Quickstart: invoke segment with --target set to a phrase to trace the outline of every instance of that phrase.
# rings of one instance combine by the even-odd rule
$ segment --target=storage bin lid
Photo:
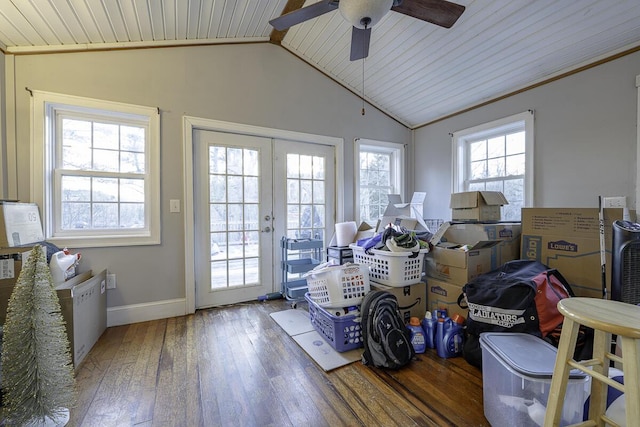
[[[557,349],[547,342],[542,339],[530,334],[520,333],[508,333],[489,332],[480,334],[480,344],[489,349],[503,361],[503,362],[514,370],[529,377],[542,378],[551,378],[554,370]],[[587,375],[576,369],[571,371],[570,377],[575,379],[583,378]]]

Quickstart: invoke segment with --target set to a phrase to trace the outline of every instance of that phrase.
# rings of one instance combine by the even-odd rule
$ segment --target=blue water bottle
[[[420,321],[418,317],[411,317],[408,326],[407,326],[411,333],[410,337],[411,343],[414,349],[417,354],[424,353],[426,349],[425,344],[425,337],[424,332],[420,324]]]
[[[422,327],[424,331],[425,337],[425,344],[426,348],[436,348],[435,342],[436,343],[435,339],[437,323],[437,319],[430,311],[426,311],[424,319],[422,321]]]

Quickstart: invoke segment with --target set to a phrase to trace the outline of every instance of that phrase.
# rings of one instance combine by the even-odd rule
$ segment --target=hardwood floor
[[[433,349],[419,356],[408,366],[396,372],[365,367],[359,361],[326,373],[270,318],[269,313],[291,308],[285,299],[236,305],[199,311],[193,315],[108,328],[77,371],[78,400],[71,412],[70,426],[100,427],[119,426],[450,426],[489,426],[483,413],[481,372],[460,358],[440,359]]]

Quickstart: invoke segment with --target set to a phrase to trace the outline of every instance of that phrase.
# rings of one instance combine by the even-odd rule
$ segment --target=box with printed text
[[[427,308],[426,287],[426,282],[419,282],[414,284],[401,287],[393,287],[373,282],[371,282],[371,290],[381,290],[389,292],[396,296],[398,303],[401,316],[407,324],[409,321],[410,317],[417,317],[421,320],[424,316]]]
[[[522,208],[522,226],[521,259],[536,260],[552,268],[556,268],[568,281],[576,295],[599,298],[603,296],[603,288],[601,270],[599,212],[598,208]],[[604,209],[604,235],[605,239],[607,288],[610,293],[611,269],[612,222],[624,218],[625,211],[619,208]],[[630,219],[635,221],[635,211],[629,211]]]
[[[455,314],[458,314],[466,319],[468,316],[468,309],[460,307],[458,300],[462,293],[462,286],[439,280],[431,277],[427,277],[427,309],[432,313],[439,309],[446,309],[449,317]],[[462,301],[461,305],[465,305]]]
[[[44,236],[38,205],[34,203],[4,202],[0,202],[0,248],[15,247],[40,242],[44,240]]]

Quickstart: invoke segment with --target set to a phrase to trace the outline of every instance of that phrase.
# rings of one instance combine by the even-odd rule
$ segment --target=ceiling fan
[[[354,61],[368,57],[371,32],[371,28],[384,17],[389,10],[397,12],[449,29],[457,20],[465,10],[464,6],[444,0],[321,0],[316,3],[293,11],[271,20],[270,23],[276,30],[281,31],[339,8],[343,17],[353,26],[352,34],[350,60]]]

